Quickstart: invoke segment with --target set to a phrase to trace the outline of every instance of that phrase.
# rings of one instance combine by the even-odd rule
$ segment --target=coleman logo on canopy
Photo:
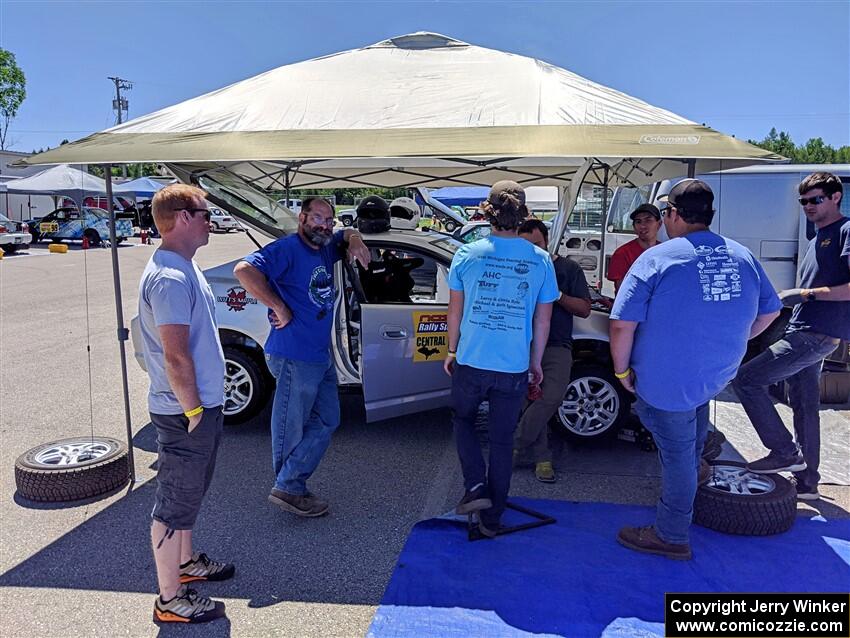
[[[694,145],[698,144],[700,140],[700,136],[696,135],[665,135],[653,134],[651,135],[644,135],[640,137],[639,142],[641,144],[666,144],[689,145]]]

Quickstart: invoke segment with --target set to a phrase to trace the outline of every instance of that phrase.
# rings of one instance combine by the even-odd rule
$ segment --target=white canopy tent
[[[284,66],[169,107],[23,161],[27,163],[81,162],[96,163],[161,162],[183,181],[196,181],[215,172],[217,181],[244,182],[260,191],[305,188],[438,186],[488,184],[510,177],[525,185],[568,187],[572,181],[610,186],[639,185],[687,173],[706,172],[783,158],[540,60],[472,45],[436,33],[418,32],[360,48]],[[569,190],[559,204],[571,210],[578,190]],[[271,233],[274,224],[248,220]],[[265,217],[280,221],[280,214],[271,207]],[[247,217],[224,201],[218,201],[238,216]]]
[[[210,200],[269,233],[280,234],[285,214],[263,191],[298,188],[443,186],[489,184],[509,177],[527,186],[561,186],[560,212],[572,210],[579,192],[571,182],[614,186],[643,184],[687,173],[706,172],[783,158],[545,62],[505,52],[474,46],[439,34],[420,32],[392,38],[366,47],[283,66],[24,160],[21,164],[158,162],[166,164],[182,182],[196,182],[211,190]],[[125,333],[117,272],[117,252],[112,248],[119,329]],[[557,248],[566,223],[566,215],[560,214],[549,243]],[[123,342],[122,366],[125,376],[125,413],[130,434]]]
[[[96,176],[62,163],[35,174],[6,183],[6,189],[9,194],[22,194],[45,195],[57,197],[67,197],[73,200],[82,209],[84,199],[88,196],[106,194],[106,184],[104,180]]]

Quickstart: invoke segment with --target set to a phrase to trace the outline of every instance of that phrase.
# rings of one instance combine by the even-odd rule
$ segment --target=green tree
[[[796,145],[788,133],[783,131],[778,133],[775,128],[771,128],[767,136],[762,141],[747,140],[752,144],[788,158],[794,163],[810,163],[814,164],[845,163],[850,162],[850,146],[843,146],[837,149],[825,143],[821,137],[812,138],[802,145]]]
[[[14,54],[0,47],[0,119],[0,150],[6,150],[8,127],[12,120],[16,117],[18,110],[26,96],[25,86],[26,80],[23,71],[18,67]]]

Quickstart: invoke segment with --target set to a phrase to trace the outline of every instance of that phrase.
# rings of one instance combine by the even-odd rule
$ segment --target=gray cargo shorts
[[[149,414],[157,432],[158,461],[157,486],[152,518],[175,530],[190,530],[194,526],[203,498],[211,482],[223,426],[223,415],[221,406],[205,408],[200,422],[192,432],[188,432],[188,418],[182,414],[174,415]]]

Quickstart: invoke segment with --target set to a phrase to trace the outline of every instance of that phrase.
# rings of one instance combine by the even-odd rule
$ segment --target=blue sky
[[[14,52],[27,77],[28,96],[11,127],[12,149],[27,152],[85,136],[115,123],[111,104],[114,88],[107,76],[120,76],[136,83],[129,93],[131,119],[285,64],[374,43],[388,37],[421,30],[436,31],[470,43],[536,57],[737,137],[761,139],[772,126],[789,131],[797,143],[819,136],[835,147],[850,143],[850,2],[447,2],[180,2],[77,2],[0,0],[0,46]]]

